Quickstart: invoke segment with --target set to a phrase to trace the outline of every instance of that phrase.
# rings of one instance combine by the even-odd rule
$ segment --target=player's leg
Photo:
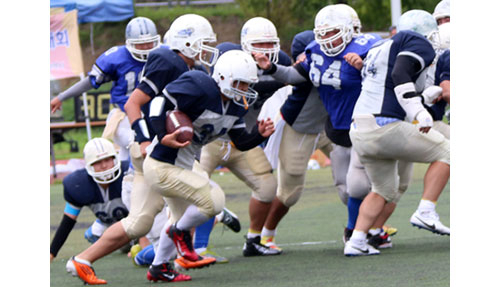
[[[235,149],[231,151],[231,157],[226,165],[234,175],[244,182],[253,191],[249,203],[249,211],[250,225],[246,236],[247,240],[243,248],[243,252],[244,256],[268,255],[275,255],[280,253],[279,250],[271,249],[261,244],[261,233],[270,209],[272,200],[275,195],[277,183],[273,174],[271,173],[272,169],[261,147],[256,147],[248,151],[244,152]]]
[[[222,210],[224,203],[224,194],[222,190],[215,182],[209,180],[207,176],[147,157],[144,164],[144,169],[145,177],[153,191],[166,197],[167,203],[171,211],[170,222],[176,223],[169,226],[167,232],[172,240],[173,240],[178,251],[186,262],[196,264],[203,260],[204,265],[215,263],[215,259],[211,260],[205,260],[196,253],[193,248],[192,243],[191,229],[205,222],[217,214]]]
[[[304,186],[307,164],[319,141],[321,147],[325,146],[324,138],[329,142],[326,136],[321,137],[321,135],[313,134],[306,134],[297,132],[287,124],[283,128],[281,141],[279,150],[278,173],[278,185],[276,197],[273,200],[271,208],[266,220],[264,229],[262,233],[264,243],[268,246],[272,246],[275,248],[279,248],[274,241],[278,224],[287,213],[290,207],[294,205],[299,200]],[[323,149],[328,151],[328,148]]]

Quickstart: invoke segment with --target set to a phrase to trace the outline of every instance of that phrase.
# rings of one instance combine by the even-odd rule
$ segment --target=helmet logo
[[[179,31],[178,30],[177,36],[185,38],[190,37],[194,32],[194,28],[190,27]]]

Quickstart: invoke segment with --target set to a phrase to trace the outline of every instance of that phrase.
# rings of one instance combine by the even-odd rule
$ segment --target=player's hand
[[[165,135],[161,140],[161,144],[172,148],[181,148],[185,147],[191,143],[191,141],[187,141],[183,143],[177,141],[177,135],[182,131],[179,129],[170,134]]]
[[[61,108],[62,104],[62,102],[56,97],[51,100],[50,105],[51,113],[54,113]]]
[[[268,137],[273,134],[275,130],[273,121],[269,118],[265,119],[267,120],[263,120],[259,121],[258,126],[258,130],[260,134],[264,137]]]
[[[424,98],[424,103],[429,106],[432,104],[436,103],[437,101],[441,99],[441,95],[443,90],[442,88],[438,86],[433,85],[428,87],[422,92],[423,100]]]
[[[304,52],[300,54],[297,57],[296,61],[295,61],[294,65],[298,64],[302,62],[306,59],[306,56]]]
[[[53,254],[50,254],[50,264],[54,259],[55,258]]]
[[[417,126],[419,127],[419,131],[423,133],[428,133],[431,128],[433,125],[433,121],[432,117],[427,110],[422,110],[416,115],[415,119],[418,121]]]
[[[259,67],[264,70],[268,70],[271,66],[271,62],[270,61],[266,55],[262,53],[252,52],[252,57],[253,55],[254,59]]]
[[[145,158],[147,154],[146,148],[152,143],[150,141],[146,141],[141,143],[140,142],[140,147],[141,155]]]
[[[361,69],[363,66],[363,61],[359,55],[355,53],[351,52],[349,53],[348,53],[343,57],[348,63],[349,64],[358,70],[362,70]]]

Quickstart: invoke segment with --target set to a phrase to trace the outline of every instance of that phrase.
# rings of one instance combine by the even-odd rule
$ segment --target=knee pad
[[[258,176],[258,186],[257,190],[252,191],[252,197],[262,202],[266,202],[267,203],[271,202],[274,198],[276,194],[277,185],[277,181],[273,174],[269,173],[265,173]]]
[[[210,181],[210,193],[212,204],[212,208],[208,210],[209,211],[204,214],[208,216],[208,217],[212,217],[220,213],[223,209],[225,205],[225,195],[223,191],[219,185],[215,182],[211,180]],[[205,212],[204,211],[200,209],[201,212]]]
[[[278,190],[277,198],[287,207],[290,207],[296,204],[300,198],[303,189],[303,185],[299,185],[294,187],[294,189],[287,192],[280,192],[280,190]]]
[[[128,173],[123,177],[122,184],[122,189],[121,194],[122,202],[124,203],[128,210],[130,210],[130,196],[132,191],[133,181],[133,177],[134,179],[133,173]]]
[[[365,172],[364,168],[360,169],[354,168],[355,169],[350,169],[347,175],[347,190],[348,196],[359,199],[363,199],[369,193],[371,189],[371,184],[368,177]]]
[[[130,239],[136,239],[144,236],[150,231],[154,221],[156,214],[152,215],[150,214],[142,213],[137,215],[133,215],[129,214],[126,218],[122,219],[121,222],[125,232]]]
[[[345,185],[339,185],[341,186],[337,186],[337,191],[340,199],[347,207],[347,203],[349,196],[347,189]]]
[[[102,137],[107,139],[109,140],[113,140],[115,132],[116,132],[120,123],[126,116],[126,114],[119,109],[115,108],[110,111],[110,112],[106,120],[106,125],[103,131]]]
[[[405,191],[398,190],[398,191],[395,196],[393,200],[393,202],[397,204],[402,196],[404,192]]]
[[[255,148],[248,150],[245,155],[247,163],[254,174],[258,175],[271,172],[272,168],[263,150],[259,147],[255,147]]]

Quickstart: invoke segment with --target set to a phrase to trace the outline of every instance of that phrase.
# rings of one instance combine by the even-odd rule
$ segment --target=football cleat
[[[376,255],[380,254],[380,251],[376,249],[372,246],[368,244],[367,243],[365,239],[364,244],[360,245],[359,246],[353,243],[353,240],[350,240],[346,242],[344,249],[344,255],[347,256],[359,256]]]
[[[397,234],[398,229],[394,227],[384,225],[383,227],[383,231],[389,234],[389,236],[393,236]]]
[[[197,269],[205,267],[209,267],[208,266],[216,263],[216,259],[212,257],[203,257],[198,255],[198,256],[197,260],[193,261],[188,260],[184,257],[180,257],[174,260],[175,265],[176,269],[180,270]]]
[[[343,238],[342,239],[344,244],[349,241],[350,237],[352,236],[353,230],[354,229],[350,229],[346,227],[344,230]]]
[[[241,226],[238,218],[235,214],[226,208],[224,208],[222,212],[223,212],[223,216],[221,222],[226,226],[233,231],[237,233],[241,230]]]
[[[243,247],[243,254],[245,257],[254,256],[262,256],[277,255],[281,254],[281,251],[266,246],[262,244],[261,243],[261,238],[262,237],[259,236],[252,238],[247,238],[245,243]]]
[[[392,242],[391,238],[388,233],[383,232],[378,234],[370,236],[368,240],[368,244],[378,249],[392,248]]]
[[[67,272],[72,274],[72,276],[79,277],[85,284],[94,285],[98,285],[107,284],[107,281],[102,279],[98,279],[93,268],[90,264],[83,263],[76,261],[74,256],[67,261],[66,268]]]
[[[215,258],[217,264],[228,263],[229,261],[228,259],[224,257],[219,255],[214,251],[211,248],[207,247],[207,249],[202,252],[199,253],[200,256],[210,258]]]
[[[136,266],[140,266],[136,261],[135,259],[137,255],[142,249],[142,248],[139,244],[135,244],[135,245],[131,247],[130,252],[130,256],[134,265]]]
[[[281,254],[282,250],[279,246],[278,247],[274,240],[274,236],[262,236],[261,243],[261,244],[273,249],[278,250]]]
[[[450,229],[441,223],[439,219],[439,215],[435,211],[421,212],[417,211],[410,217],[410,223],[414,226],[442,235],[450,235]]]
[[[171,282],[188,281],[192,279],[190,275],[182,274],[173,269],[169,263],[165,263],[160,265],[151,265],[147,273],[147,279],[154,282],[161,281]]]
[[[192,237],[189,231],[177,229],[175,225],[170,225],[166,231],[168,235],[173,241],[179,254],[183,257],[188,261],[194,262],[199,260],[199,255],[194,251],[192,243]]]

